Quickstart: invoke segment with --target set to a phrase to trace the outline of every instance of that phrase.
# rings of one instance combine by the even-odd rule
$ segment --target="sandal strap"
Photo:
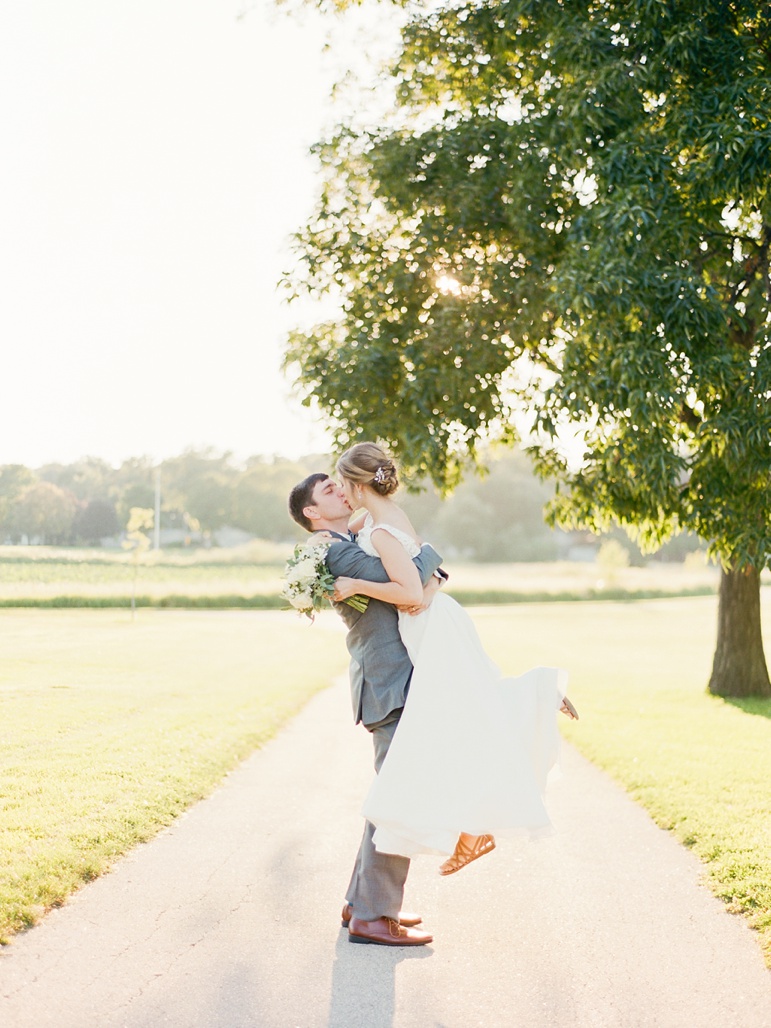
[[[449,859],[454,863],[453,871],[459,870],[480,857],[491,851],[495,848],[494,838],[489,835],[482,835],[476,837],[474,844],[470,845],[464,840],[460,838],[459,839],[454,852]]]

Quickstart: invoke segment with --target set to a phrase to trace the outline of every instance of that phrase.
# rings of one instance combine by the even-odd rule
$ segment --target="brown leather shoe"
[[[422,918],[418,915],[411,913],[399,912],[399,924],[405,927],[414,927],[422,923]],[[348,928],[352,915],[352,906],[349,904],[345,904],[342,910],[341,917],[342,927]]]
[[[433,941],[433,937],[427,933],[403,926],[393,919],[385,917],[372,921],[365,921],[352,917],[349,924],[349,942],[393,946],[416,946],[428,944]]]

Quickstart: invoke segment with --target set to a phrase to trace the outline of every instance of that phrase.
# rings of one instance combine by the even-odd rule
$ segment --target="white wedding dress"
[[[374,840],[377,851],[408,856],[424,853],[452,854],[461,831],[474,835],[548,834],[552,828],[543,800],[547,776],[557,760],[560,741],[555,717],[565,693],[567,673],[555,668],[538,667],[516,678],[504,678],[485,652],[470,617],[456,601],[440,592],[426,611],[416,616],[399,614],[400,633],[414,666],[406,705],[388,753],[364,803],[363,815],[376,826]],[[380,524],[414,557],[420,549],[411,537],[395,527]],[[377,556],[371,537],[374,526],[369,516],[356,541],[367,553]]]

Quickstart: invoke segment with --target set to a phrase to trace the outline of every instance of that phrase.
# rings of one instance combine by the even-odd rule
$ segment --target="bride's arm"
[[[397,609],[412,616],[421,613],[429,608],[439,590],[444,579],[434,574],[423,587],[423,595],[421,603],[417,605],[413,604],[409,605],[397,604]]]
[[[367,516],[367,512],[365,511],[359,514],[358,514],[351,518],[348,525],[348,531],[354,535],[357,535],[363,526]]]
[[[419,605],[423,598],[423,588],[418,570],[400,542],[385,530],[377,529],[372,532],[372,542],[379,555],[390,581],[386,583],[378,583],[356,578],[336,578],[333,598],[339,602],[357,594],[364,595],[393,604],[406,605]]]

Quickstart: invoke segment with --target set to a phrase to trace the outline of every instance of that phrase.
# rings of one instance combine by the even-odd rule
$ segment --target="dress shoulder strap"
[[[420,551],[420,546],[410,534],[401,529],[386,523],[379,523],[368,526],[372,532],[378,529],[385,530],[404,546],[404,547],[411,556],[416,556]]]

